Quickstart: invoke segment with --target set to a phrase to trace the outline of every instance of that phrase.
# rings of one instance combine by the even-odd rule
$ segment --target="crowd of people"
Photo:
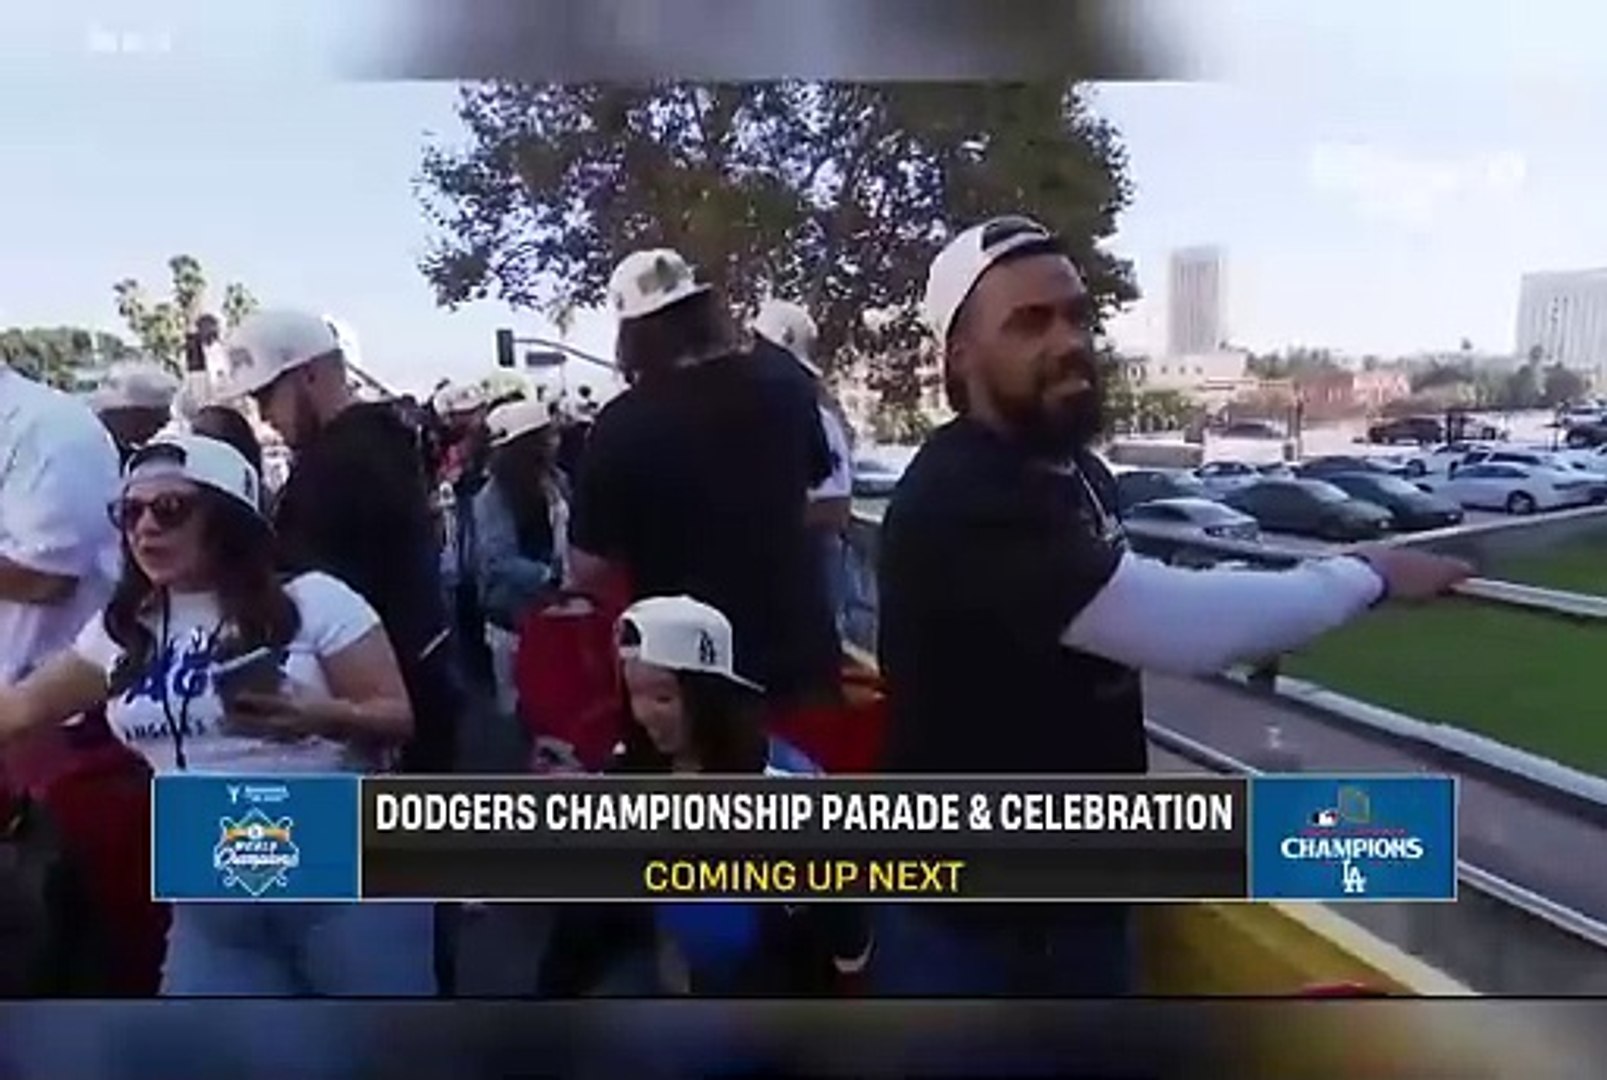
[[[226,337],[231,381],[214,402],[174,421],[177,382],[150,364],[118,369],[90,406],[0,366],[0,754],[7,791],[41,798],[89,747],[119,747],[153,773],[443,773],[461,767],[461,729],[480,695],[507,724],[519,706],[515,663],[522,620],[553,596],[624,594],[614,654],[626,719],[611,772],[815,774],[819,766],[778,734],[791,718],[842,703],[842,614],[852,432],[824,382],[815,325],[801,306],[772,300],[744,333],[723,298],[675,251],[649,249],[622,258],[607,288],[625,391],[599,409],[446,384],[425,404],[360,400],[351,389],[337,333],[322,316],[282,309],[253,313]],[[1103,423],[1092,304],[1080,273],[1053,232],[1026,218],[998,218],[958,233],[932,263],[922,311],[941,352],[953,419],[926,441],[890,502],[880,539],[878,657],[891,717],[882,770],[907,773],[1143,773],[1146,763],[1139,670],[1199,673],[1297,646],[1388,598],[1429,599],[1469,574],[1459,561],[1380,546],[1278,572],[1172,568],[1128,553],[1106,470],[1089,450]],[[845,982],[893,994],[1115,994],[1134,987],[1129,910],[1111,905],[801,907],[725,904],[563,909],[537,964],[547,993],[831,993]],[[173,905],[159,982],[166,995],[449,995],[456,908],[405,904],[244,904]],[[287,478],[272,491],[263,481],[263,452],[240,401],[277,432],[293,454]]]

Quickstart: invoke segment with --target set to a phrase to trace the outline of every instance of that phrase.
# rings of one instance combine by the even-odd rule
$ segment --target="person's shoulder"
[[[995,437],[975,424],[958,418],[940,427],[928,437],[906,468],[890,500],[885,520],[890,526],[907,519],[920,519],[925,529],[940,521],[954,522],[981,518],[1003,521],[1022,513],[1020,473]]]
[[[337,611],[343,615],[355,609],[371,610],[367,601],[349,585],[333,575],[320,571],[310,571],[296,575],[285,582],[284,589],[305,619],[311,620],[316,616]]]
[[[994,472],[992,447],[979,436],[974,425],[956,418],[939,427],[929,435],[909,461],[895,495],[908,493],[919,496],[946,494],[953,498],[975,493],[978,485],[968,481]]]
[[[16,435],[35,435],[48,433],[52,447],[99,448],[112,445],[98,417],[86,402],[54,387],[11,373],[7,378],[7,403],[11,408],[4,410],[6,425]]]

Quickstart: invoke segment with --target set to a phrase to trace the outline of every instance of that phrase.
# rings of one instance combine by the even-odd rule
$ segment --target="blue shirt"
[[[696,986],[705,992],[715,992],[734,983],[748,967],[756,951],[763,946],[761,922],[762,905],[743,903],[669,903],[656,906],[657,929],[676,943]],[[818,776],[822,771],[808,756],[784,741],[772,738],[765,772],[767,776]]]

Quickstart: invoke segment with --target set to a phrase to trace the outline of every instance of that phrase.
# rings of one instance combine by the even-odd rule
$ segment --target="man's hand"
[[[1445,594],[1454,586],[1472,576],[1475,567],[1464,560],[1408,548],[1383,545],[1363,545],[1352,550],[1350,554],[1367,562],[1386,584],[1385,599],[1415,601],[1421,601]]]

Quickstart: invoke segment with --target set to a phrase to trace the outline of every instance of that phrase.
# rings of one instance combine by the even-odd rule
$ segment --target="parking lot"
[[[1404,456],[1415,451],[1416,447],[1371,445],[1357,440],[1366,427],[1360,421],[1308,428],[1301,441],[1302,458],[1341,454]],[[1544,445],[1553,438],[1552,414],[1541,412],[1477,417],[1507,429],[1511,446]],[[1282,443],[1245,439],[1207,439],[1203,456],[1206,461],[1237,460],[1256,462],[1277,460],[1281,455]],[[1344,549],[1348,544],[1268,530],[1261,535],[1269,546],[1318,553]],[[892,471],[901,471],[915,452],[910,447],[865,447],[859,456],[881,461]],[[1465,525],[1508,519],[1505,513],[1465,508]],[[885,506],[886,499],[855,499],[856,509],[878,517]],[[1155,436],[1158,442],[1172,441],[1163,436]]]

